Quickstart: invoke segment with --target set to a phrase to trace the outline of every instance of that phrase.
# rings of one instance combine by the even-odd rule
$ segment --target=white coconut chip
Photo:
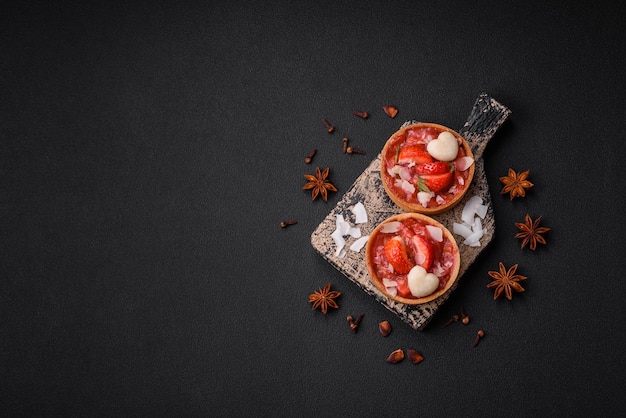
[[[476,209],[476,214],[482,219],[484,219],[486,215],[488,207],[487,205],[481,205],[478,205]]]
[[[475,246],[480,246],[480,239],[484,234],[483,230],[481,229],[479,230],[474,232],[463,241],[464,245]]]
[[[399,231],[401,224],[401,222],[397,221],[392,221],[384,224],[381,228],[380,232],[383,233],[395,233]]]
[[[369,236],[362,236],[361,228],[352,226],[340,213],[336,217],[336,227],[331,236],[336,245],[335,257],[344,258],[347,252],[344,248],[346,244],[346,240],[345,237],[351,237],[356,239],[349,248],[351,251],[359,252],[367,242]],[[353,208],[352,211],[355,216],[355,223],[359,224],[366,223],[368,219],[365,207],[362,202],[357,202]]]
[[[467,239],[472,233],[473,232],[471,228],[466,224],[459,223],[455,222],[453,225],[453,232],[458,235],[460,235],[465,239]]]
[[[336,229],[331,235],[331,237],[335,243],[335,244],[337,248],[336,249],[335,256],[339,256],[345,245],[345,240],[339,229]]]
[[[412,175],[408,167],[400,167],[399,171],[399,175],[401,179],[407,181],[411,179],[412,177]]]
[[[364,247],[367,242],[369,238],[369,235],[365,236],[363,236],[357,239],[349,248],[349,249],[353,251],[358,252]]]
[[[459,171],[464,171],[470,168],[473,163],[474,163],[474,159],[473,158],[468,156],[463,156],[465,157],[460,158],[455,162],[456,170]]]
[[[401,184],[401,188],[407,195],[411,195],[416,192],[414,191],[416,190],[414,185],[408,181],[406,180],[402,180]]]
[[[474,219],[473,230],[475,232],[482,232],[483,230],[481,220],[479,217],[475,217]]]
[[[464,207],[462,211],[461,217],[463,222],[469,225],[472,225],[475,213],[476,214],[478,205],[482,205],[483,201],[480,196],[475,195],[468,200]]]
[[[339,233],[343,236],[348,235],[348,232],[351,227],[351,226],[348,222],[344,220],[343,216],[339,214],[336,218],[336,227],[335,231],[339,231]]]
[[[347,235],[352,237],[355,238],[359,238],[362,236],[361,231],[361,229],[357,227],[352,227],[348,230],[348,234]]]
[[[426,229],[433,240],[437,242],[442,242],[443,240],[443,231],[438,227],[431,225],[426,225]]]
[[[397,287],[398,283],[395,281],[389,279],[383,278],[382,281],[384,286],[386,290],[390,295],[395,296],[397,295]]]
[[[352,211],[355,216],[355,222],[356,224],[367,223],[368,219],[367,213],[364,205],[360,202],[359,202],[353,207]]]
[[[417,196],[420,203],[423,207],[427,207],[428,203],[430,200],[434,195],[434,193],[430,192],[418,192]]]
[[[488,206],[483,204],[483,199],[479,196],[473,196],[468,200],[463,209],[461,216],[463,223],[453,223],[453,232],[458,235],[461,235],[464,239],[463,244],[476,247],[481,245],[480,240],[483,237],[484,233],[481,220],[486,216]]]

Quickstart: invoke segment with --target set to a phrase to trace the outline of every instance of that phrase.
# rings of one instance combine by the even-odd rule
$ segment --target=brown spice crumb
[[[378,326],[380,334],[384,336],[385,337],[389,335],[392,329],[390,323],[386,320],[379,322]]]
[[[386,114],[390,117],[394,119],[398,112],[398,110],[395,106],[387,105],[382,107],[384,108],[383,109]]]
[[[407,356],[410,361],[414,364],[418,364],[424,360],[424,359],[423,355],[415,350],[411,349],[407,349]]]
[[[397,349],[390,354],[386,360],[388,363],[395,364],[401,362],[404,358],[405,357],[404,353],[402,349]]]

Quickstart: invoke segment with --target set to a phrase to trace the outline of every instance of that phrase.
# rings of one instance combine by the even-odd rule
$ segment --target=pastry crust
[[[392,216],[377,225],[370,235],[366,248],[366,262],[371,281],[385,296],[394,301],[410,305],[416,305],[428,303],[438,298],[447,292],[454,284],[458,278],[461,264],[460,252],[456,241],[450,231],[437,221],[425,215],[416,213],[405,213]],[[382,280],[376,273],[377,269],[374,260],[374,253],[376,250],[376,238],[385,224],[396,221],[402,222],[411,218],[425,225],[431,225],[440,228],[443,234],[443,242],[448,241],[453,250],[452,254],[454,258],[454,262],[449,274],[448,278],[444,285],[431,294],[420,298],[409,298],[398,295],[391,295],[387,290]]]
[[[430,204],[427,208],[418,202],[410,202],[404,197],[399,195],[390,185],[395,181],[388,172],[388,160],[391,155],[395,155],[396,149],[406,136],[408,131],[423,128],[433,128],[441,132],[447,131],[454,135],[459,141],[464,155],[475,159],[469,144],[462,136],[453,130],[442,125],[431,123],[416,123],[404,127],[394,133],[387,141],[381,153],[381,174],[383,186],[386,192],[392,201],[405,211],[430,215],[434,215],[442,213],[452,208],[459,203],[469,188],[474,176],[475,167],[473,163],[467,170],[467,178],[464,179],[464,183],[457,192],[451,199],[447,199],[443,204]]]

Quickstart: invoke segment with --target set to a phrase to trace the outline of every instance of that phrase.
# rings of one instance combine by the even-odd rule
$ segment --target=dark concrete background
[[[608,3],[518,1],[362,2],[317,2],[18,2],[0,7],[0,27],[0,409],[3,416],[519,416],[621,415],[626,412],[623,343],[625,323],[622,241],[625,234],[623,205],[625,28],[623,7]],[[496,236],[424,332],[412,330],[324,261],[310,246],[310,235],[402,122],[413,118],[459,128],[482,90],[490,94],[514,112],[484,152],[496,219]],[[527,292],[494,301],[487,273],[501,262],[520,265]],[[534,252],[521,249],[514,225],[526,215],[543,216],[548,244]],[[535,186],[523,200],[501,196],[499,178],[510,168],[530,171]],[[325,203],[300,189],[316,166],[331,168],[331,179],[339,190]],[[325,316],[309,307],[308,294],[330,281],[342,294],[339,308]],[[397,348],[415,348],[426,357],[420,365],[385,363],[386,356]],[[440,326],[463,306],[472,319],[470,325]],[[339,152],[343,135],[368,154],[348,156]],[[357,335],[347,330],[346,314],[365,314]],[[392,322],[393,334],[382,339],[375,325],[384,318]],[[397,119],[389,119],[380,108],[387,103],[399,107]],[[479,327],[487,334],[476,348],[470,346]],[[337,127],[329,136],[320,122],[325,116]],[[312,166],[302,161],[312,148],[319,149]],[[366,122],[353,116],[352,110],[369,110]],[[285,218],[299,222],[286,230],[278,227]]]

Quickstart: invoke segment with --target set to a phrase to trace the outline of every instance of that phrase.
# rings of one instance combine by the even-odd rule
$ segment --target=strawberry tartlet
[[[405,211],[432,215],[441,213],[455,206],[462,198],[468,189],[474,175],[474,158],[470,146],[462,136],[445,126],[431,123],[418,123],[404,127],[393,134],[386,143],[381,154],[381,174],[383,186],[392,201]]]
[[[413,305],[427,303],[439,297],[449,290],[457,279],[460,267],[460,253],[456,242],[452,235],[442,224],[427,216],[415,213],[404,213],[388,218],[376,227],[370,235],[366,249],[366,262],[372,282],[383,294],[395,301]]]

